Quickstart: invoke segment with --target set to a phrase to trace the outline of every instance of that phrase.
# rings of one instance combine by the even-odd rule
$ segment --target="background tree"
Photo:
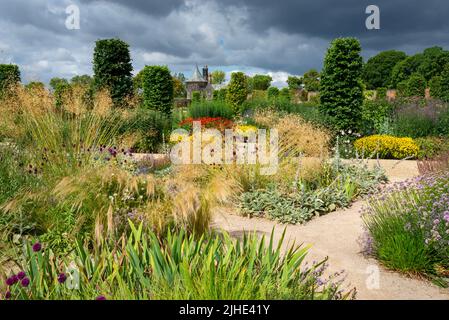
[[[441,75],[445,65],[449,63],[449,52],[444,50],[440,47],[435,46],[430,48],[425,49],[423,53],[423,57],[422,61],[417,70],[421,74],[425,77],[426,81],[428,81],[435,76]]]
[[[66,96],[70,93],[71,89],[71,88],[70,84],[68,80],[64,78],[55,77],[51,79],[49,83],[53,93],[53,95],[55,99],[55,104],[58,109],[61,109],[63,106],[64,100]]]
[[[1,94],[9,87],[21,81],[19,68],[17,65],[9,64],[0,64],[0,94]]]
[[[70,81],[72,85],[77,85],[85,87],[90,87],[93,82],[93,80],[91,76],[87,75],[79,75],[72,77],[71,81]]]
[[[267,96],[269,99],[273,99],[278,97],[280,92],[278,88],[276,87],[272,87],[268,88],[267,92]]]
[[[446,65],[441,74],[441,89],[440,97],[443,101],[448,102],[449,102],[449,65]]]
[[[303,80],[301,77],[293,76],[288,76],[287,82],[289,89],[291,89],[292,90],[301,88],[302,83],[303,85]]]
[[[426,80],[425,80],[424,76],[419,73],[413,73],[407,81],[407,84],[406,95],[410,97],[423,97],[425,96],[426,84]]]
[[[361,80],[363,61],[360,55],[361,49],[359,41],[354,38],[338,38],[332,42],[330,47],[327,52],[324,62],[320,85],[320,97],[321,101],[320,108],[320,113],[329,118],[336,129],[357,129],[360,123],[363,100],[363,93]]]
[[[423,54],[415,54],[417,55],[410,56],[396,64],[392,71],[391,76],[390,82],[392,88],[397,88],[398,83],[407,80],[413,73],[418,72],[418,69],[422,62],[424,58]]]
[[[290,91],[288,87],[286,87],[282,88],[279,92],[278,98],[283,99],[289,101],[291,98]]]
[[[227,89],[226,101],[231,105],[235,113],[239,112],[241,104],[246,100],[247,96],[247,82],[246,75],[242,72],[235,72],[231,74],[231,79]]]
[[[185,77],[182,73],[178,73],[180,74],[176,74],[173,76],[174,96],[174,97],[179,98],[185,98],[186,96]]]
[[[174,91],[173,78],[167,66],[144,66],[142,77],[143,92],[144,108],[160,111],[170,116],[173,106]]]
[[[433,98],[437,98],[441,99],[443,97],[442,86],[442,77],[440,76],[434,76],[429,82],[430,96]]]
[[[94,83],[96,89],[108,89],[111,97],[116,105],[120,105],[126,97],[132,95],[133,91],[132,70],[133,71],[128,44],[118,39],[106,39],[102,40],[97,40],[94,52],[93,65],[94,73]]]
[[[272,77],[268,75],[261,75],[257,74],[259,75],[254,75],[252,78],[252,90],[267,90],[270,86],[272,81]]]
[[[305,73],[303,77],[304,86],[307,91],[314,92],[319,91],[320,85],[320,73],[315,69],[311,69]]]
[[[224,71],[218,70],[216,70],[211,73],[212,77],[212,84],[218,84],[216,85],[223,84],[225,81],[225,77],[226,75]]]
[[[363,71],[363,79],[368,89],[376,89],[382,87],[388,87],[391,82],[391,74],[394,66],[408,57],[404,52],[400,51],[392,50],[381,52],[375,56],[370,58],[364,66]]]
[[[43,82],[37,81],[32,81],[25,85],[26,90],[27,89],[33,91],[33,90],[37,91],[41,91],[45,89],[45,84]]]

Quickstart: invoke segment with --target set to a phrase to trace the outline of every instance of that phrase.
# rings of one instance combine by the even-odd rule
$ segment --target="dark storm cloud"
[[[361,41],[365,58],[381,50],[392,49],[403,50],[411,54],[433,45],[439,45],[449,49],[449,1],[441,0],[338,0],[228,0],[224,1],[212,0],[109,0],[17,0],[13,2],[0,0],[0,59],[4,62],[19,63],[26,79],[40,78],[47,81],[52,76],[70,77],[76,74],[91,72],[92,51],[96,40],[102,38],[118,37],[130,43],[135,71],[147,64],[167,64],[174,71],[189,71],[195,63],[205,64],[230,70],[240,69],[250,72],[279,72],[274,75],[280,79],[285,78],[288,73],[300,74],[311,68],[321,68],[322,60],[329,43],[333,38],[341,36],[357,36]],[[366,15],[365,10],[369,4],[379,5],[381,13],[381,30],[367,30],[365,26]],[[69,30],[65,27],[66,7],[72,4],[78,5],[81,13],[81,30]]]
[[[398,46],[407,44],[411,41],[418,45],[432,43],[449,44],[449,37],[441,38],[441,31],[449,31],[449,1],[441,0],[342,0],[338,1],[332,0],[313,1],[309,0],[286,0],[282,1],[262,0],[230,0],[222,3],[223,6],[234,5],[245,9],[250,13],[247,21],[254,30],[262,31],[273,27],[291,34],[302,34],[327,39],[331,39],[341,36],[355,36],[361,39],[369,49],[381,49],[394,45]],[[368,16],[365,11],[368,5],[377,5],[381,12],[381,30],[366,30],[365,21]]]

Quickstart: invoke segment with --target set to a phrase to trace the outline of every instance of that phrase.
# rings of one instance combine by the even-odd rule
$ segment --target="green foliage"
[[[365,250],[379,259],[387,267],[407,273],[426,275],[443,285],[448,285],[447,270],[449,263],[449,236],[447,224],[448,214],[446,200],[449,194],[448,185],[449,176],[446,171],[441,173],[423,176],[416,180],[394,185],[369,200],[363,216],[368,234]]]
[[[429,81],[430,95],[433,98],[437,98],[441,99],[443,97],[442,86],[442,80],[443,80],[441,76],[435,76]]]
[[[425,95],[426,85],[426,81],[424,77],[420,74],[418,73],[413,73],[407,81],[407,85],[406,94],[409,97],[424,97]]]
[[[362,107],[362,128],[364,134],[372,134],[376,133],[381,134],[389,134],[389,125],[391,121],[391,117],[394,109],[393,105],[385,99],[379,99],[377,100],[365,100]]]
[[[226,100],[227,90],[226,88],[220,88],[222,89],[214,90],[213,95],[213,100],[218,101],[224,101]]]
[[[278,97],[280,92],[278,88],[276,87],[269,87],[267,91],[267,97],[270,99],[276,98]]]
[[[56,78],[51,78],[49,83],[53,91],[53,94],[55,98],[55,105],[58,109],[62,109],[65,96],[70,92],[71,88],[71,87],[68,80],[67,79],[55,77]]]
[[[145,66],[142,77],[143,87],[144,108],[162,112],[167,115],[172,114],[174,93],[173,79],[167,66]]]
[[[236,114],[240,111],[240,107],[247,97],[247,80],[245,74],[242,72],[235,72],[231,74],[231,79],[227,89],[226,101],[231,105],[233,109],[235,114]]]
[[[37,81],[32,81],[25,85],[25,87],[26,89],[31,90],[44,90],[45,88],[45,84],[43,82]]]
[[[362,58],[360,55],[361,47],[359,41],[354,38],[340,38],[333,41],[327,52],[322,73],[320,87],[320,97],[321,103],[320,108],[320,112],[331,119],[335,128],[340,129],[355,129],[359,127],[360,123],[363,100],[363,92],[361,84],[362,64]]]
[[[137,142],[131,148],[137,152],[148,153],[156,153],[158,152],[163,141],[163,134],[168,137],[171,129],[171,125],[168,117],[164,114],[158,111],[139,108],[127,119],[122,121],[122,124],[119,131],[120,134],[138,134],[139,138]]]
[[[434,158],[438,156],[449,149],[449,141],[447,138],[433,137],[424,137],[415,139],[415,141],[419,147],[418,159],[430,159]]]
[[[444,68],[441,75],[441,95],[440,97],[443,101],[448,102],[449,102],[449,64],[444,67]]]
[[[123,100],[133,94],[132,67],[128,44],[118,39],[105,39],[103,40],[98,40],[95,47],[93,60],[94,84],[96,90],[107,89],[109,92],[111,97],[116,105],[120,105],[125,101]]]
[[[300,77],[293,76],[289,76],[286,82],[287,82],[288,86],[290,90],[297,89],[301,88],[302,82],[303,84],[303,79]]]
[[[399,97],[405,97],[407,96],[407,92],[408,82],[407,80],[402,80],[404,81],[399,82],[396,87],[397,87],[397,93]]]
[[[254,75],[252,78],[252,90],[266,90],[269,88],[272,81],[272,77],[268,75]]]
[[[197,119],[195,118],[209,117],[213,118],[218,117],[229,119],[233,119],[233,111],[232,107],[227,104],[226,102],[222,101],[214,101],[204,100],[190,105],[188,112],[191,118]]]
[[[261,300],[266,299],[311,300],[337,300],[353,298],[354,292],[340,288],[341,277],[333,279],[324,275],[326,261],[314,262],[307,268],[303,263],[309,248],[289,244],[284,255],[282,248],[285,244],[284,234],[276,245],[272,234],[270,239],[259,239],[255,234],[245,235],[241,241],[233,239],[225,231],[221,236],[213,234],[201,236],[189,235],[184,232],[170,233],[161,241],[151,230],[130,223],[131,233],[118,243],[109,242],[93,250],[79,238],[76,244],[76,249],[69,258],[54,258],[54,253],[43,244],[43,251],[34,252],[29,244],[25,245],[26,253],[22,268],[30,280],[30,285],[26,288],[16,285],[10,287],[12,300],[72,300],[80,299],[95,300],[99,295],[109,300],[170,300],[174,299],[189,300]],[[68,285],[74,285],[66,269],[72,260],[78,273],[79,287],[76,291]],[[68,278],[64,284],[57,281],[59,273],[65,273]]]
[[[387,88],[383,87],[380,87],[376,89],[376,99],[385,99],[387,96]]]
[[[405,53],[401,51],[391,50],[381,52],[375,56],[370,58],[364,66],[363,71],[363,79],[368,89],[376,89],[380,87],[388,87],[391,82],[391,78],[392,71],[396,64],[407,58]]]
[[[317,70],[313,69],[311,69],[304,74],[303,79],[304,85],[306,90],[310,92],[318,92],[320,89],[320,74]]]
[[[419,66],[417,71],[425,77],[426,81],[428,81],[434,77],[440,75],[443,69],[449,62],[449,52],[444,50],[440,47],[435,46],[437,47],[433,47],[425,49],[423,53],[423,60]]]
[[[413,73],[418,72],[418,69],[422,62],[423,62],[424,58],[423,54],[415,54],[417,55],[410,56],[396,64],[392,71],[391,76],[391,88],[398,88],[398,84],[402,82],[407,80]]]
[[[223,84],[225,81],[225,72],[220,70],[216,70],[211,73],[212,77],[212,83],[215,84]]]
[[[191,99],[193,103],[197,103],[203,101],[202,96],[200,91],[193,91],[191,94],[192,99]]]
[[[177,76],[173,76],[174,98],[185,98],[187,93],[186,91],[186,87],[183,79],[183,75],[181,73],[182,77]]]
[[[91,77],[88,75],[79,75],[72,77],[71,81],[70,81],[72,85],[78,85],[88,87],[92,85],[93,81],[92,77]]]
[[[373,189],[377,183],[384,180],[383,172],[376,170],[368,170],[366,167],[357,165],[343,165],[339,163],[333,163],[320,171],[321,176],[316,176],[313,181],[297,181],[293,190],[288,189],[286,190],[275,185],[271,185],[268,189],[260,189],[244,193],[241,198],[241,204],[242,214],[253,216],[261,216],[280,221],[280,222],[294,224],[307,222],[317,215],[322,215],[340,208],[348,206],[357,196],[367,193]]]
[[[283,99],[289,101],[291,98],[290,91],[288,87],[286,87],[282,88],[279,92],[279,96],[278,97],[279,99]]]
[[[19,68],[17,65],[9,64],[0,64],[0,94],[1,94],[11,86],[16,84],[20,82],[21,81]]]

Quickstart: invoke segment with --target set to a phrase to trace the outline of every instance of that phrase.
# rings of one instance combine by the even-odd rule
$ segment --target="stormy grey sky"
[[[361,41],[365,59],[381,50],[392,49],[405,50],[409,55],[435,44],[449,49],[449,1],[443,0],[279,0],[120,0],[103,1],[95,0],[0,0],[0,63],[15,63],[21,66],[23,81],[40,80],[46,82],[53,76],[70,78],[78,74],[91,74],[91,61],[95,39],[118,37],[129,43],[135,71],[139,70],[146,64],[167,64],[173,72],[183,72],[188,76],[195,64],[208,64],[211,69],[221,69],[228,72],[240,70],[250,73],[270,73],[275,80],[275,84],[282,85],[288,74],[302,74],[310,68],[320,69],[325,51],[332,39],[341,36],[357,36]],[[381,30],[367,30],[365,26],[365,9],[370,3],[380,7]],[[66,7],[73,4],[80,8],[80,30],[67,30],[65,23],[67,18]]]

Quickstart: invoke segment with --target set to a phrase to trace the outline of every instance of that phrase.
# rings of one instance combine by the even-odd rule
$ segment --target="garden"
[[[312,69],[301,77],[290,77],[282,90],[271,86],[272,78],[266,75],[248,76],[241,72],[232,73],[228,84],[214,90],[211,100],[196,91],[187,106],[176,106],[175,99],[186,99],[185,77],[181,74],[172,74],[167,66],[147,66],[134,76],[128,44],[118,39],[97,40],[93,55],[93,76],[77,76],[70,80],[53,78],[49,89],[41,82],[21,83],[19,66],[0,64],[0,298],[10,300],[61,300],[182,299],[203,300],[228,299],[343,300],[356,298],[357,288],[349,287],[344,273],[332,271],[332,255],[310,263],[307,258],[314,247],[290,243],[285,235],[287,226],[309,224],[363,202],[361,250],[385,268],[442,288],[449,286],[449,52],[434,47],[412,57],[397,51],[383,52],[364,63],[359,40],[352,38],[339,38],[330,43],[321,72]],[[251,138],[259,129],[278,133],[277,168],[275,174],[264,174],[260,163],[214,163],[176,164],[170,162],[170,153],[179,142],[191,144],[196,125],[206,138],[211,129],[223,135],[230,130],[241,137],[245,150],[250,148]],[[222,208],[247,219],[265,219],[277,227],[268,235],[262,237],[250,231],[238,238],[223,229],[213,227],[214,218]],[[380,160],[415,162],[420,175],[393,184]],[[225,81],[217,70],[211,74],[220,85]],[[174,130],[186,132],[185,136],[173,136]]]

